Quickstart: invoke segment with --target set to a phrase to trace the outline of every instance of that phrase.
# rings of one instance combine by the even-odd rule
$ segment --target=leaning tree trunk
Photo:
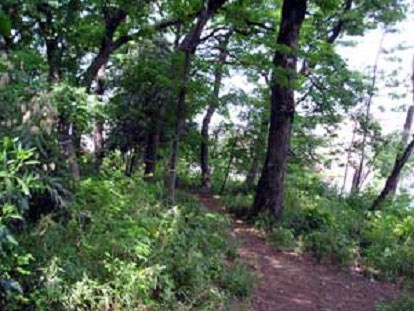
[[[371,210],[378,210],[380,206],[390,194],[392,194],[393,189],[395,188],[398,182],[400,174],[404,166],[409,159],[413,151],[414,147],[414,137],[406,147],[404,151],[396,160],[394,166],[390,175],[387,179],[384,187],[379,196],[376,198],[371,207]]]
[[[382,191],[371,206],[371,210],[377,210],[386,198],[390,195],[395,194],[398,184],[401,172],[404,166],[409,159],[413,151],[414,147],[414,138],[412,138],[411,142],[407,145],[401,154],[397,155],[394,166],[390,175],[387,179],[384,187]],[[412,74],[411,79],[412,85],[413,99],[413,104],[409,108],[407,114],[402,141],[403,144],[406,144],[410,133],[412,122],[414,110],[414,60],[413,58],[412,69]]]
[[[412,68],[412,74],[411,78],[413,91],[413,104],[408,108],[404,125],[403,132],[401,140],[401,145],[403,149],[406,145],[407,145],[409,136],[410,135],[413,121],[414,113],[414,59],[413,57]],[[398,176],[395,184],[391,190],[391,194],[395,194],[398,186],[399,178]],[[397,158],[401,155],[399,154],[398,153]]]
[[[190,31],[185,37],[179,46],[179,50],[183,55],[183,61],[179,75],[179,81],[180,85],[178,93],[178,99],[176,109],[176,121],[169,166],[169,170],[167,178],[166,191],[167,197],[170,202],[174,202],[175,198],[175,192],[177,172],[177,164],[180,138],[185,124],[186,110],[185,102],[187,93],[191,63],[191,59],[199,43],[201,34],[205,26],[210,19],[220,8],[228,0],[208,0],[203,9],[198,16],[197,21]]]
[[[280,219],[283,210],[284,190],[284,184],[293,123],[295,111],[294,89],[294,85],[296,78],[297,50],[301,26],[305,18],[307,4],[307,0],[284,0],[282,10],[282,17],[277,42],[278,46],[285,46],[286,48],[276,51],[273,62],[274,65],[277,69],[278,75],[273,70],[271,92],[271,111],[267,153],[265,163],[263,167],[262,174],[258,184],[252,211],[256,214],[264,210],[272,211],[276,219]],[[284,78],[278,77],[283,69]]]
[[[228,53],[227,48],[231,34],[231,31],[224,36],[223,41],[219,42],[219,52],[218,61],[215,69],[214,78],[214,82],[213,93],[212,97],[211,102],[203,119],[201,133],[200,160],[201,164],[202,182],[202,188],[208,191],[211,189],[210,167],[209,162],[209,126],[213,115],[219,103],[219,95],[222,79],[223,73],[223,69]]]

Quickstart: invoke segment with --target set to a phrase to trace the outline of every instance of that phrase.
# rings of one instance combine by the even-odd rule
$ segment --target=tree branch
[[[342,32],[346,22],[345,21],[343,18],[339,18],[339,20],[337,24],[333,27],[331,35],[327,38],[327,43],[333,44],[335,41],[339,36]],[[343,12],[342,14],[344,14],[350,11],[352,7],[353,1],[354,0],[345,0],[345,2]]]

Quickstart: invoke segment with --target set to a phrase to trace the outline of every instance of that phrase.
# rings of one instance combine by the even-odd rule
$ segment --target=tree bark
[[[264,164],[261,177],[259,181],[252,210],[253,214],[257,214],[262,211],[267,210],[272,211],[276,219],[280,219],[283,210],[284,190],[284,183],[287,166],[287,162],[295,111],[294,84],[296,76],[297,52],[300,30],[306,14],[307,0],[284,0],[282,10],[282,14],[280,28],[277,40],[277,45],[288,47],[289,51],[276,51],[273,62],[274,66],[278,69],[282,69],[287,76],[287,83],[278,77],[274,70],[272,75],[271,98],[271,112],[269,133],[265,164]]]
[[[173,203],[175,200],[175,190],[177,173],[176,169],[179,150],[179,145],[181,134],[184,128],[186,112],[185,102],[189,80],[189,76],[191,65],[191,59],[199,43],[201,34],[206,24],[227,0],[208,0],[198,16],[197,21],[190,31],[179,45],[179,50],[183,55],[183,64],[182,64],[179,78],[180,84],[178,94],[178,98],[176,110],[176,122],[173,141],[166,187],[166,192],[168,200]]]
[[[209,126],[213,115],[218,106],[219,102],[219,95],[222,79],[223,73],[223,69],[225,62],[227,58],[227,47],[232,33],[228,32],[220,42],[219,40],[219,54],[217,63],[214,74],[214,81],[213,92],[210,104],[204,117],[202,122],[201,135],[200,158],[202,178],[202,188],[210,192],[211,186],[210,170],[209,161]]]

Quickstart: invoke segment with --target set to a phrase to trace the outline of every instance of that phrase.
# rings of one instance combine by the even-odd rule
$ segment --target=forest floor
[[[257,277],[258,281],[252,296],[250,310],[259,311],[367,311],[374,311],[377,304],[382,302],[394,300],[403,294],[402,290],[392,283],[373,281],[360,274],[343,271],[338,267],[332,265],[320,264],[309,256],[277,251],[265,241],[258,231],[239,220],[234,219],[232,230],[234,236],[238,243],[238,252],[240,257]],[[198,193],[199,201],[210,210],[216,212],[224,212],[224,209],[217,200],[210,195]]]

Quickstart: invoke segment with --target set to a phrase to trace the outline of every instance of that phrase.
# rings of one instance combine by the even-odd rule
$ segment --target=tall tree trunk
[[[184,58],[179,77],[180,85],[178,94],[178,98],[176,110],[176,122],[171,154],[170,159],[166,188],[167,197],[170,202],[174,202],[175,198],[175,190],[177,173],[176,171],[181,134],[185,124],[186,111],[185,102],[189,80],[189,76],[191,65],[191,59],[199,43],[201,34],[205,26],[210,19],[220,8],[228,0],[208,0],[198,16],[197,21],[193,27],[180,44],[179,49],[183,55]]]
[[[213,115],[218,106],[219,102],[219,95],[222,79],[223,73],[223,69],[228,53],[227,48],[232,32],[228,32],[223,39],[219,41],[219,54],[217,64],[215,68],[214,77],[214,81],[213,92],[211,102],[203,119],[201,131],[200,161],[201,165],[202,181],[202,188],[208,191],[211,189],[210,171],[209,160],[209,126]]]
[[[191,53],[187,52],[184,52],[184,60],[182,76],[182,85],[179,91],[178,100],[176,110],[176,121],[172,146],[172,148],[169,166],[169,172],[167,182],[167,197],[169,201],[173,203],[175,200],[175,193],[177,173],[176,169],[177,165],[180,138],[185,124],[185,100],[188,84],[189,78],[189,74],[191,62]]]
[[[363,172],[365,164],[366,154],[367,141],[369,132],[367,127],[370,120],[370,114],[372,102],[374,94],[374,89],[376,85],[378,66],[379,60],[382,50],[384,40],[386,32],[385,31],[382,35],[378,49],[375,61],[373,70],[373,74],[371,84],[371,89],[369,90],[368,97],[366,103],[365,124],[363,130],[363,135],[360,160],[358,167],[357,167],[353,177],[352,184],[351,192],[358,192],[362,185],[363,177]]]
[[[258,185],[252,211],[256,214],[264,210],[272,211],[277,220],[280,218],[283,210],[284,192],[284,183],[287,166],[287,161],[290,144],[292,128],[295,111],[294,88],[294,83],[296,79],[297,50],[301,26],[305,18],[307,4],[307,0],[284,0],[282,10],[282,16],[277,41],[277,45],[284,46],[290,51],[281,51],[282,49],[276,51],[273,62],[278,72],[282,69],[287,77],[288,83],[273,71],[272,77],[271,96],[271,111],[267,153],[261,176]]]

